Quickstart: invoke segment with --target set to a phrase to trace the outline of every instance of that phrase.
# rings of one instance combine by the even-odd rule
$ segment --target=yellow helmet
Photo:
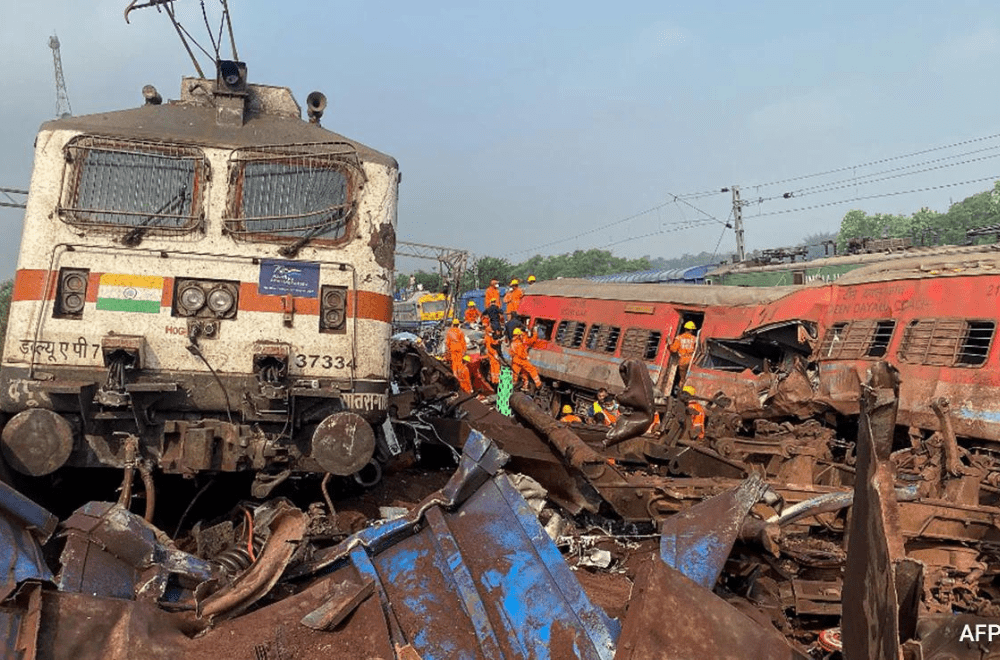
[[[516,279],[512,279],[510,283],[511,286],[515,286],[519,285],[519,280],[515,278]]]
[[[457,318],[453,318],[452,321],[452,325],[455,326],[459,325],[460,324],[460,320]]]
[[[573,410],[571,406],[567,404],[562,407],[562,414],[571,414]]]
[[[514,328],[512,335],[515,336],[523,334],[523,331],[519,328]]]
[[[696,392],[693,386],[684,386],[683,388],[683,392],[689,395],[695,395]]]
[[[528,279],[527,277],[527,282],[530,283],[532,283],[536,281],[536,279],[534,275],[529,275]]]
[[[466,355],[464,356],[463,357],[463,361],[468,362],[472,361],[471,360],[470,356]]]
[[[476,305],[475,301],[471,300],[470,300],[467,305],[469,307],[476,307]]]
[[[697,329],[695,323],[691,321],[687,321],[684,325],[684,329],[691,330]]]

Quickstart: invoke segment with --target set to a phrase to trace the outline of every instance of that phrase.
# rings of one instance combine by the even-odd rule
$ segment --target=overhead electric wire
[[[944,165],[939,165],[909,172],[903,172],[875,179],[869,179],[865,181],[856,181],[849,179],[839,182],[832,182],[824,186],[812,186],[816,189],[805,188],[796,192],[791,192],[755,199],[747,200],[749,204],[768,202],[777,199],[787,199],[803,197],[848,188],[853,188],[892,179],[945,169],[949,167],[955,167],[990,159],[1000,157],[999,153],[988,156],[982,156]]]
[[[1000,179],[1000,174],[986,177],[953,183],[901,191],[860,196],[836,201],[789,209],[767,212],[745,217],[745,219],[752,218],[757,218],[790,213],[837,205],[857,201],[888,197],[953,187],[990,180],[996,180]]]
[[[749,201],[754,202],[762,202],[785,198],[795,198],[873,183],[963,165],[993,158],[1000,157],[1000,152],[991,155],[983,156],[962,161],[929,167],[923,169],[901,172],[892,175],[879,178],[870,178],[884,173],[902,170],[909,170],[925,163],[921,163],[901,168],[895,168],[862,176],[855,179],[846,179],[810,187]],[[955,157],[955,156],[942,159],[935,159],[926,163],[937,162]],[[1000,148],[1000,144],[996,147],[992,147],[981,151]]]
[[[672,203],[681,202],[702,214],[709,220],[722,224],[726,224],[679,196],[669,193],[672,198],[653,207],[609,224],[600,226],[574,235],[552,241],[529,248],[509,252],[504,256],[508,256],[531,252],[562,243],[578,239],[585,236],[602,231],[658,210]],[[688,220],[668,222],[663,224],[681,224]]]
[[[1000,133],[990,135],[957,142],[946,145],[930,148],[910,153],[876,160],[849,166],[837,168],[821,172],[814,173],[763,183],[753,184],[745,188],[758,188],[827,175],[898,160],[924,154],[988,140],[1000,138]]]

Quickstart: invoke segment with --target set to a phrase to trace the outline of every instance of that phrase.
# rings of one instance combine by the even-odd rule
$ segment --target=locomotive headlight
[[[61,269],[57,295],[57,301],[53,313],[58,318],[67,318],[78,319],[82,317],[85,306],[89,274],[89,270],[83,269],[68,269]]]
[[[214,289],[209,293],[207,301],[208,307],[217,315],[221,316],[229,312],[235,304],[235,298],[231,291],[223,287],[219,287]]]
[[[346,307],[347,297],[347,287],[322,286],[321,303],[320,330],[330,332],[346,332],[346,319],[347,311]]]
[[[193,315],[205,305],[206,299],[205,293],[200,287],[195,284],[190,284],[182,290],[178,299],[180,310],[187,315]]]

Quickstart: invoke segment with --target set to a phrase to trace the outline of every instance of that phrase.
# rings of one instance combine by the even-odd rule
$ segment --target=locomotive
[[[1000,438],[1000,353],[995,341],[1000,295],[1000,254],[988,247],[953,252],[892,259],[847,273],[834,282],[769,288],[603,284],[576,279],[537,283],[525,297],[519,310],[530,318],[545,340],[531,352],[555,405],[562,400],[589,401],[598,388],[621,389],[617,367],[628,357],[645,360],[658,395],[666,397],[676,391],[676,364],[667,347],[687,320],[698,327],[698,346],[685,382],[706,398],[722,392],[742,418],[790,419],[832,414],[839,419],[851,419],[859,413],[859,389],[867,368],[877,360],[887,360],[897,369],[901,380],[898,424],[928,431],[939,430],[943,422],[934,405],[946,404],[948,420],[956,434],[992,447]]]
[[[179,99],[165,103],[152,86],[143,89],[144,104],[136,108],[46,122],[37,135],[33,169],[0,374],[0,407],[6,418],[0,441],[6,463],[26,475],[43,476],[64,466],[121,468],[141,464],[170,473],[192,475],[202,471],[253,471],[255,495],[262,496],[292,473],[368,474],[400,449],[386,421],[399,166],[393,158],[320,126],[326,98],[316,91],[307,97],[307,120],[289,89],[248,83],[243,62],[220,61],[217,79],[183,78]]]

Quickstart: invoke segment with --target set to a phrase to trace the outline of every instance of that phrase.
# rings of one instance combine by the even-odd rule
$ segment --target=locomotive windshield
[[[143,229],[151,231],[191,230],[199,224],[205,166],[204,155],[197,149],[159,144],[84,137],[71,141],[66,147],[65,156],[69,164],[60,215],[65,222],[75,225],[111,229]]]
[[[276,153],[256,151],[248,153],[236,152],[231,170],[230,219],[226,223],[227,232],[243,238],[265,240],[284,237],[302,240],[322,239],[335,241],[346,236],[353,205],[353,170],[351,161],[342,154],[290,154],[282,150]]]

